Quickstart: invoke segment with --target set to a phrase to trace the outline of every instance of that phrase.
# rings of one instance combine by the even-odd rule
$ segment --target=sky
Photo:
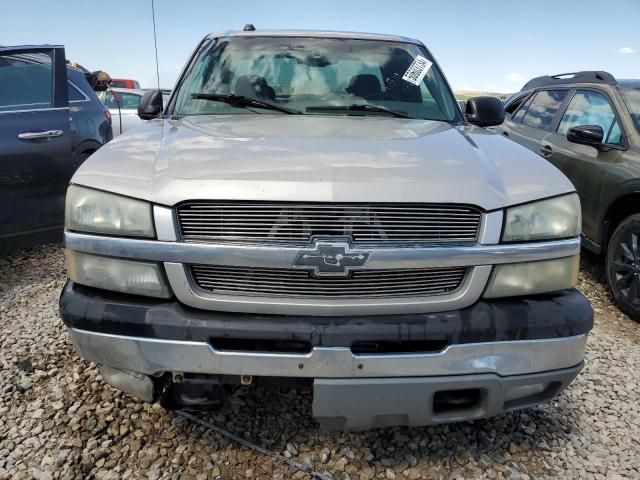
[[[618,78],[640,78],[640,0],[530,0],[526,1],[488,0],[395,1],[361,0],[268,1],[170,0],[155,0],[160,86],[171,89],[184,63],[205,34],[243,28],[246,23],[253,23],[258,28],[343,30],[395,34],[417,38],[427,46],[440,65],[454,90],[474,90],[492,92],[513,92],[519,90],[526,81],[535,76],[585,70],[606,70]],[[0,0],[0,45],[41,44],[64,44],[68,58],[92,70],[104,70],[112,76],[137,79],[143,87],[156,87],[156,77],[151,0],[137,0],[100,2],[85,0]]]

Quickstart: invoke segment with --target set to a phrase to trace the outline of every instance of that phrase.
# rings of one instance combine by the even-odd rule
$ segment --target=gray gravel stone
[[[484,478],[507,479],[551,478],[640,478],[640,326],[623,315],[613,304],[605,285],[600,259],[584,253],[579,287],[590,299],[596,312],[596,325],[588,345],[585,369],[566,392],[549,404],[484,420],[423,428],[392,428],[360,433],[329,433],[320,431],[310,416],[311,396],[309,391],[270,390],[252,386],[236,391],[229,414],[210,414],[207,419],[264,447],[313,466],[329,478],[360,480],[393,478],[400,479]],[[78,359],[57,312],[57,300],[65,279],[62,247],[49,245],[0,259],[0,479],[199,479],[284,479],[309,477],[274,460],[230,442],[154,405],[146,405],[105,385],[95,366]]]

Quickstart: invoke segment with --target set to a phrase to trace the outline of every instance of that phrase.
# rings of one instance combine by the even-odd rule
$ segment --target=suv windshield
[[[640,133],[640,87],[621,87],[620,90],[625,103],[634,122],[637,131]]]
[[[172,116],[244,113],[279,113],[273,109],[263,108],[254,103],[239,100],[254,99],[307,115],[368,115],[406,117],[451,122],[461,120],[451,92],[442,75],[424,48],[413,44],[400,42],[308,37],[233,37],[217,39],[203,47],[191,64],[179,87],[175,102],[170,108]]]

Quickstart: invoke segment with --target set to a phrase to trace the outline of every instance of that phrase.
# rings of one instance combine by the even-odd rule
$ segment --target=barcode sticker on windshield
[[[413,61],[403,76],[402,79],[411,83],[417,86],[421,83],[424,77],[432,65],[432,62],[422,56],[418,55]]]

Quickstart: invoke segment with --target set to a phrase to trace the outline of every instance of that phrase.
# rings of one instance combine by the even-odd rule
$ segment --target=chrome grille
[[[326,203],[244,202],[189,202],[178,207],[177,211],[182,239],[187,242],[237,241],[264,242],[274,241],[307,242],[314,236],[329,236],[350,237],[354,243],[366,244],[431,242],[436,243],[474,242],[477,238],[481,215],[479,210],[470,206],[450,204],[417,204],[413,203],[377,204],[362,204],[358,203],[340,204]]]
[[[310,273],[303,270],[264,268],[247,268],[226,266],[190,265],[191,273],[198,287],[209,292],[222,295],[283,295],[289,297],[324,297],[345,298],[419,296],[426,295],[430,296],[450,293],[456,290],[462,283],[466,272],[466,267],[431,268],[427,269],[376,270],[360,270],[352,272],[348,278],[322,277],[312,277]]]

